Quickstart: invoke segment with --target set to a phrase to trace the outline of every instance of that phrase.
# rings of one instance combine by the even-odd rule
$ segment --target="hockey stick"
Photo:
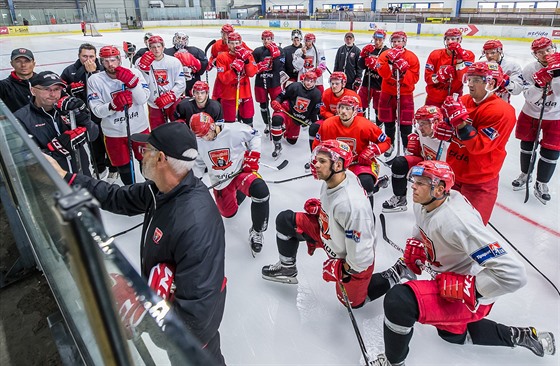
[[[235,119],[238,120],[239,120],[238,115],[240,100],[239,101],[240,91],[240,86],[241,74],[239,71],[237,74],[237,86],[236,90],[235,109]]]
[[[77,171],[77,173],[83,173],[81,161],[81,156],[79,147],[73,147],[72,150],[73,159],[75,160]],[[77,126],[75,116],[75,112],[76,111],[73,110],[69,111],[70,124],[70,128],[73,130],[77,128]],[[87,139],[87,134],[86,137]]]
[[[444,141],[440,140],[438,147],[438,149],[435,160],[440,160],[441,156],[443,152],[443,145]],[[454,76],[451,76],[449,81],[448,92],[448,96],[451,96],[453,77]],[[451,51],[452,53],[451,66],[455,68],[455,64],[454,66],[455,60],[455,51]],[[454,100],[458,100],[458,95],[457,93],[453,93]]]
[[[349,316],[360,347],[363,356],[367,366],[371,366],[375,365],[373,359],[369,355],[366,348],[362,337],[357,323],[352,310],[351,307],[350,301],[343,283],[342,282],[338,282]]]
[[[294,116],[288,112],[284,110],[281,111],[286,114],[289,117],[307,127],[311,126],[311,123],[308,123],[303,120],[300,119]]]
[[[206,56],[209,48],[210,49],[217,41],[214,39],[210,41],[205,48],[204,52]],[[206,83],[208,84],[208,68],[205,72]]]
[[[128,105],[125,105],[124,108],[126,123],[127,143],[129,152],[130,167],[132,180],[133,185],[135,182],[135,173],[134,160],[133,147],[131,137],[130,121]],[[122,86],[122,91],[126,91],[126,87],[124,83]]]
[[[154,70],[153,65],[150,65],[150,72],[152,75],[155,85],[159,97],[161,97],[161,91],[156,78]],[[160,108],[160,110],[163,116],[165,123],[169,123],[169,120],[164,108]]]
[[[279,171],[280,170],[286,167],[288,164],[289,163],[288,160],[284,160],[282,163],[277,166],[273,166],[265,163],[260,163],[260,165],[261,165],[268,168]]]
[[[394,248],[400,252],[404,254],[404,249],[399,246],[391,240],[389,239],[387,235],[385,217],[383,213],[381,213],[380,216],[380,220],[382,231],[382,235],[384,240]],[[419,259],[415,262],[417,266],[428,273],[433,278],[435,278],[437,274],[429,265],[422,264]]]
[[[215,183],[208,187],[209,190],[214,188],[222,184],[223,183],[228,181],[234,178],[243,172],[243,169],[240,169],[240,170],[234,173],[230,176]]]
[[[546,276],[526,257],[501,233],[491,222],[488,222],[488,225],[506,241],[514,250],[542,276],[545,280],[551,284],[559,295],[560,297],[560,291],[554,283]]]
[[[397,107],[395,112],[396,116],[395,125],[395,140],[394,144],[397,149],[395,157],[391,159],[386,161],[387,165],[391,166],[394,161],[397,157],[401,155],[401,141],[400,112],[400,73],[398,69],[396,69],[396,88],[397,96],[396,94]]]
[[[288,182],[312,176],[311,172],[307,174],[303,175],[281,180],[271,181],[273,180],[266,180],[265,178],[265,182],[268,183],[276,184]]]
[[[542,100],[542,106],[540,111],[535,140],[534,141],[531,156],[527,173],[527,179],[525,183],[525,196],[524,203],[528,202],[529,196],[529,186],[531,174],[534,168],[536,161],[536,151],[539,144],[539,137],[542,127],[542,123],[547,96],[549,84],[547,83],[543,89]]]
[[[143,340],[139,334],[136,338],[134,336],[132,340],[142,360],[145,364],[147,366],[156,366],[156,364],[152,357]]]
[[[117,237],[125,234],[141,226],[144,222],[143,221],[138,224],[130,228],[123,231],[117,233],[113,235],[111,235],[112,238],[116,238]]]
[[[100,176],[99,171],[97,164],[97,160],[93,151],[93,144],[89,137],[89,132],[87,132],[87,140],[90,153],[91,160],[96,178],[96,179],[100,180]],[[88,94],[87,88],[88,80],[88,74],[86,71],[85,76],[85,81],[86,79],[85,87],[85,91],[86,97]],[[99,133],[102,133],[101,128],[99,125]]]

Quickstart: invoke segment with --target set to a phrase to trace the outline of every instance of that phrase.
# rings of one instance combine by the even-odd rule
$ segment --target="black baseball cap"
[[[148,143],[155,147],[158,150],[163,152],[168,156],[181,160],[188,161],[192,161],[196,159],[196,157],[187,157],[183,155],[190,149],[194,149],[197,150],[197,143],[195,135],[186,124],[177,122],[171,122],[159,126],[152,130],[150,134],[145,134],[139,133],[131,135],[131,139],[136,142]]]
[[[62,80],[58,74],[51,71],[44,71],[35,75],[30,79],[30,83],[32,87],[39,86],[47,87],[58,84],[66,88],[66,84]]]
[[[16,48],[18,49],[14,49],[11,54],[11,61],[13,61],[18,58],[21,57],[25,57],[30,60],[34,60],[34,56],[32,52],[28,49],[24,48]]]
[[[352,39],[354,38],[354,34],[352,32],[348,32],[345,34],[345,38],[352,38]]]

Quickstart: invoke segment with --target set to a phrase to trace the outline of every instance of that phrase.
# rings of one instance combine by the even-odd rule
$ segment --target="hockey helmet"
[[[145,33],[144,37],[144,41],[147,41],[152,35],[153,37],[153,33],[149,32],[148,32],[146,33]]]
[[[235,32],[230,32],[232,33],[228,33],[228,42],[238,41],[241,42],[242,40],[241,35],[239,33]]]
[[[449,28],[444,34],[444,40],[448,38],[459,38],[459,44],[462,40],[462,33],[460,29],[458,28]]]
[[[274,40],[274,34],[273,32],[269,30],[264,30],[261,35],[261,39],[270,38],[273,40]]]
[[[232,25],[230,24],[224,24],[221,29],[221,32],[227,34],[234,32],[234,29]]]
[[[503,45],[501,41],[497,40],[489,40],[485,42],[483,46],[483,52],[489,50],[497,49],[499,51],[497,52],[502,52],[503,48]]]
[[[318,77],[317,78],[317,73],[313,70],[312,70],[305,72],[301,77],[301,81],[303,81],[307,79],[312,79],[310,80],[316,81]]]
[[[214,123],[213,119],[208,113],[202,112],[192,115],[189,124],[190,128],[196,136],[201,138],[208,134]]]
[[[316,38],[314,34],[312,33],[307,33],[304,38],[304,41],[310,41],[315,42],[316,40]]]
[[[469,67],[463,77],[463,83],[466,84],[468,76],[478,76],[482,77],[484,82],[488,83],[490,78],[495,80],[495,90],[502,83],[503,79],[503,72],[499,64],[495,62],[488,62],[480,61],[472,64]]]
[[[105,46],[100,49],[99,53],[99,57],[102,58],[116,57],[120,57],[120,52],[117,48],[117,47],[111,45],[109,46]]]
[[[373,33],[372,38],[380,38],[385,39],[387,34],[385,30],[381,29],[378,29]]]
[[[407,40],[407,34],[403,31],[397,31],[392,33],[390,38],[390,42],[392,42],[397,39],[402,39],[404,43],[404,46],[406,46]]]
[[[176,32],[174,35],[173,40],[173,44],[176,49],[183,49],[187,47],[188,45],[189,37],[186,33],[182,32]]]
[[[418,109],[414,115],[414,122],[418,124],[418,121],[428,121],[431,123],[432,127],[443,120],[443,115],[439,107],[428,105],[424,105]]]
[[[347,82],[347,77],[345,73],[340,71],[336,71],[332,73],[329,78],[329,83],[331,83],[333,79],[334,80],[340,80],[344,88]]]
[[[311,157],[311,162],[310,166],[312,174],[315,179],[318,179],[317,173],[315,168],[316,158],[318,154],[322,153],[327,155],[333,164],[341,159],[343,164],[343,171],[347,169],[350,165],[353,159],[353,154],[351,149],[347,143],[337,140],[332,139],[321,142],[313,151]],[[331,176],[336,173],[331,166]]]
[[[538,51],[538,50],[547,48],[551,46],[552,46],[552,40],[546,37],[541,37],[539,38],[534,40],[531,45],[531,50],[534,52]]]
[[[294,38],[297,38],[301,40],[303,39],[303,36],[301,30],[297,29],[293,29],[291,33],[291,39],[294,40]]]
[[[410,169],[407,177],[409,181],[414,183],[414,177],[427,177],[431,183],[432,190],[441,183],[444,183],[444,194],[448,195],[455,182],[455,175],[448,163],[441,161],[425,160]]]
[[[152,45],[153,44],[159,43],[163,46],[161,47],[165,47],[165,45],[164,41],[162,37],[157,35],[153,35],[155,36],[151,36],[148,40],[148,46]]]
[[[192,90],[193,92],[198,91],[204,91],[209,92],[209,86],[206,82],[200,81],[196,81],[192,88]]]
[[[339,101],[337,105],[337,108],[344,105],[345,106],[349,106],[353,108],[355,110],[360,107],[360,103],[359,99],[354,96],[347,95],[342,97]]]

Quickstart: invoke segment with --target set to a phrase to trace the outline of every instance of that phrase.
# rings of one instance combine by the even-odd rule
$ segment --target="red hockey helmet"
[[[448,163],[442,161],[426,160],[419,163],[415,166],[411,168],[408,174],[408,180],[412,182],[414,177],[426,177],[430,179],[432,188],[433,189],[441,183],[444,183],[444,193],[448,194],[455,181],[455,175]]]
[[[482,61],[474,63],[469,67],[464,75],[464,83],[469,76],[481,76],[486,83],[489,79],[493,79],[496,81],[495,88],[502,84],[503,78],[503,72],[499,64],[495,62],[485,62]]]
[[[428,105],[424,105],[418,109],[414,115],[414,120],[417,124],[418,121],[429,121],[433,126],[439,122],[443,121],[443,115],[439,107]]]
[[[198,91],[204,91],[209,92],[209,86],[206,82],[200,81],[196,81],[192,88],[192,90],[193,92]]]
[[[311,157],[311,162],[310,166],[312,174],[315,179],[318,179],[317,173],[315,167],[316,158],[318,154],[322,153],[327,155],[333,164],[341,159],[343,163],[343,170],[346,170],[350,165],[353,159],[353,154],[351,149],[347,143],[337,140],[332,139],[321,142],[313,151]],[[331,175],[337,173],[333,171]]]
[[[304,37],[304,41],[310,41],[315,42],[316,40],[316,38],[314,34],[312,33],[307,33]]]
[[[230,32],[232,33],[229,33],[227,38],[228,40],[228,42],[237,41],[241,42],[242,40],[241,35],[239,33],[235,32]]]
[[[204,137],[210,130],[214,122],[213,118],[208,114],[203,112],[192,115],[189,124],[190,128],[194,133],[198,137]]]
[[[353,108],[355,110],[360,107],[360,103],[359,99],[354,96],[347,95],[342,97],[339,101],[337,105],[337,108],[344,105],[345,106],[349,106]]]
[[[385,30],[383,29],[376,29],[372,36],[372,38],[380,38],[385,39],[387,34]]]
[[[551,46],[552,46],[552,40],[546,37],[541,37],[539,38],[534,40],[531,45],[531,50],[534,52],[538,51],[538,50],[547,48]]]
[[[317,73],[313,70],[312,70],[305,72],[301,77],[301,81],[308,79],[315,81],[317,80]]]
[[[497,52],[502,52],[503,46],[502,42],[498,40],[489,40],[485,42],[483,46],[483,52],[489,50],[497,49],[499,51]]]
[[[114,46],[105,46],[101,48],[99,52],[99,56],[100,58],[119,57],[120,55],[120,51]]]
[[[459,44],[462,40],[462,33],[460,29],[458,28],[449,28],[444,34],[444,39],[451,38],[459,38]]]
[[[344,88],[347,82],[347,77],[345,73],[344,72],[336,71],[332,73],[329,78],[329,83],[331,83],[333,79],[334,80],[340,80]]]
[[[221,32],[224,33],[228,34],[234,32],[234,29],[232,25],[230,24],[224,24],[221,29]]]
[[[391,34],[390,41],[392,42],[397,39],[403,39],[403,41],[405,44],[406,46],[407,40],[407,36],[405,32],[403,31],[396,31]]]
[[[269,30],[264,30],[261,35],[261,39],[270,38],[273,40],[274,40],[274,34],[273,32]]]
[[[163,46],[161,47],[165,47],[165,45],[164,41],[162,37],[157,35],[153,35],[155,36],[151,36],[148,40],[148,46],[152,45],[153,44],[159,43]]]

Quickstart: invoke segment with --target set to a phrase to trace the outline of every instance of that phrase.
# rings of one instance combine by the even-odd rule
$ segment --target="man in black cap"
[[[29,50],[24,48],[17,48],[12,51],[11,56],[11,64],[14,69],[6,79],[0,81],[0,97],[11,111],[14,112],[29,103],[31,96],[29,84],[29,80],[34,74],[35,61],[33,53]]]
[[[220,348],[220,336],[218,330],[224,311],[226,291],[224,271],[225,249],[225,232],[221,216],[207,188],[192,172],[198,152],[195,134],[183,123],[173,122],[156,127],[150,134],[135,134],[131,137],[134,141],[147,144],[143,147],[142,173],[148,181],[121,187],[81,175],[68,173],[50,161],[61,176],[70,184],[84,186],[100,203],[102,208],[114,213],[129,215],[144,215],[144,223],[141,238],[141,275],[149,280],[149,285],[165,298],[171,299],[174,308],[183,320],[185,325],[200,341],[204,349],[214,357],[217,365],[225,364]],[[138,332],[142,331],[142,323],[134,305],[125,308],[119,302],[120,316],[125,326]],[[160,280],[168,281],[169,287],[173,281],[176,288],[172,297],[168,290],[161,294]],[[153,269],[171,273],[165,278],[154,281]],[[172,364],[178,364],[172,352],[167,352]],[[119,293],[127,290],[113,287],[113,291]],[[116,293],[116,299],[125,297]]]
[[[32,98],[28,104],[16,111],[14,115],[37,144],[46,154],[50,155],[62,166],[75,172],[81,167],[84,174],[90,175],[88,155],[83,147],[89,134],[90,140],[98,137],[98,126],[91,121],[90,114],[84,102],[76,97],[62,96],[65,84],[55,72],[45,71],[33,76],[30,80]],[[71,129],[71,112],[75,117],[76,127]],[[80,165],[76,160],[79,154]]]
[[[338,49],[335,59],[334,68],[334,72],[339,71],[346,73],[347,79],[346,88],[357,91],[361,85],[362,71],[358,64],[358,59],[360,55],[360,49],[354,43],[354,34],[350,32],[345,34],[345,44]]]

